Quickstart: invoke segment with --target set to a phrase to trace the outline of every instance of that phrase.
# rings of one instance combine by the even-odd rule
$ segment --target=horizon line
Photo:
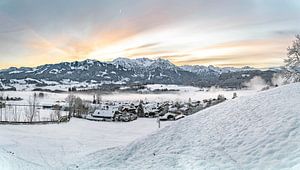
[[[144,57],[131,58],[129,57],[118,57],[111,60],[101,60],[93,58],[77,59],[67,61],[63,61],[57,62],[40,64],[29,66],[10,66],[5,68],[1,68],[0,66],[0,70],[4,70],[12,68],[18,68],[16,69],[25,68],[34,68],[45,65],[53,65],[63,63],[82,62],[89,60],[92,60],[104,63],[110,63],[117,59],[130,59],[128,60],[142,59],[157,60],[159,59],[166,60],[178,67],[187,66],[203,66],[207,67],[211,66],[219,68],[243,68],[247,67],[255,69],[264,70],[264,69],[277,68],[284,67],[284,64],[279,66],[261,67],[253,67],[248,65],[234,66],[218,66],[210,64],[209,65],[201,64],[185,64],[179,65],[181,64],[176,64],[173,62],[171,60],[159,57],[154,58]]]

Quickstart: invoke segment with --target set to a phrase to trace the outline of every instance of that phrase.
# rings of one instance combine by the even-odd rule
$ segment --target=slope
[[[300,169],[300,163],[300,83],[283,86],[251,96],[238,98],[207,109],[167,127],[145,138],[132,143],[126,147],[116,148],[101,151],[88,155],[82,160],[71,165],[70,168],[89,169],[199,169]]]

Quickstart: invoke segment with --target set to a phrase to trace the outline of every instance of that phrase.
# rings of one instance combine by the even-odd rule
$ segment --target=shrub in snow
[[[237,93],[235,91],[233,94],[232,100],[233,99],[237,98]]]

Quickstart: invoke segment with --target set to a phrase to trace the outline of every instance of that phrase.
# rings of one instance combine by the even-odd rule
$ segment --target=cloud
[[[83,2],[79,0],[68,1],[54,0],[50,1],[44,0],[37,2],[33,0],[8,0],[0,2],[0,56],[1,60],[0,67],[44,64],[46,62],[54,62],[84,59],[90,57],[102,60],[111,59],[122,56],[127,56],[132,58],[146,56],[153,57],[162,56],[169,59],[178,65],[189,64],[199,64],[225,66],[239,66],[243,64],[260,67],[282,65],[282,57],[285,57],[285,49],[289,45],[293,35],[300,28],[299,16],[299,2],[294,0],[288,1],[257,1],[253,0],[245,1],[232,0],[227,2],[198,0],[183,1],[179,0],[166,0],[136,1],[132,0],[112,1],[101,1],[87,0]],[[22,62],[12,62],[11,58]],[[285,11],[279,15],[277,11]],[[45,59],[40,59],[42,55]]]
[[[185,60],[181,60],[182,64],[189,64],[187,65],[197,64],[197,63],[201,65],[201,64],[205,64],[213,62],[224,62],[236,60],[236,57],[230,56],[221,56],[217,57],[213,56],[214,57],[201,58],[189,59]]]
[[[290,29],[292,30],[278,30],[273,32],[274,35],[285,36],[283,37],[290,36],[292,35],[293,36],[299,33],[299,30],[294,30]]]
[[[128,48],[123,51],[126,51],[139,50],[147,48],[152,47],[159,45],[159,43],[147,43],[149,44],[144,44],[136,47]]]
[[[145,57],[149,56],[147,57],[152,56],[162,56],[169,53],[169,54],[173,52],[172,51],[160,50],[161,51],[155,50],[157,51],[144,51],[133,53],[129,53],[129,57],[141,57],[145,56]]]

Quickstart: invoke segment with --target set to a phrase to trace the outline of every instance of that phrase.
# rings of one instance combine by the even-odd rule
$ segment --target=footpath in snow
[[[103,150],[87,155],[83,158],[71,164],[68,168],[81,169],[190,169],[300,169],[300,83],[280,87],[250,96],[246,96],[231,100],[205,110],[181,120],[175,124],[165,127],[160,131],[142,139],[137,140],[125,147],[121,147]]]

